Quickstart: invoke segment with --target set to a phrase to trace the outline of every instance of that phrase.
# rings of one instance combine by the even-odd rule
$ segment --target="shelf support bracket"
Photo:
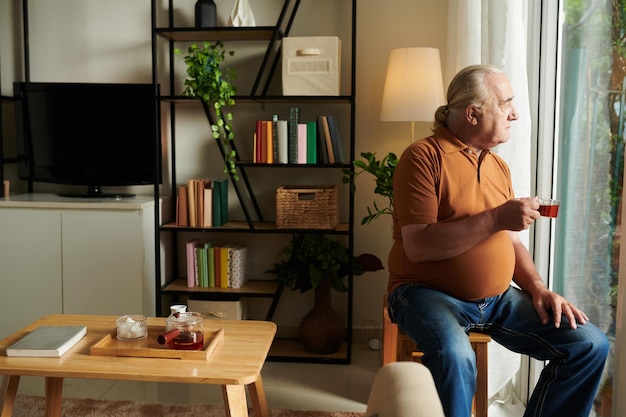
[[[250,229],[254,232],[254,224],[242,193],[239,186],[239,182],[235,179],[233,174],[229,169],[225,169],[227,170],[241,206]],[[244,183],[246,191],[252,203],[255,210],[255,213],[259,221],[263,221],[263,217],[259,206],[250,184],[245,168],[240,166],[238,167],[241,174],[241,178]],[[211,113],[209,106],[205,101],[201,100],[203,108],[210,123],[215,124],[213,116]],[[217,143],[225,165],[227,156],[222,141],[218,139]],[[233,140],[230,145],[235,152],[236,161],[240,161],[240,155]]]

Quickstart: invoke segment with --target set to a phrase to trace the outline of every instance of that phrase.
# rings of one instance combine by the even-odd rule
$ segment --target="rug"
[[[225,417],[224,409],[206,405],[159,404],[128,401],[111,401],[101,400],[64,398],[62,405],[62,417],[69,417],[190,417]],[[13,417],[45,417],[45,401],[43,397],[18,394],[13,412]],[[297,411],[282,409],[271,410],[271,417],[364,417],[364,413],[354,412]],[[254,412],[250,409],[250,417],[254,417]]]

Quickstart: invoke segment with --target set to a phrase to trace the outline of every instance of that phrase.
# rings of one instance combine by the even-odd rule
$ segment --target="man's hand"
[[[535,267],[529,252],[519,239],[518,233],[512,232],[510,234],[515,249],[516,261],[514,276],[514,280],[519,286],[523,290],[529,294],[532,298],[533,305],[541,321],[545,326],[549,321],[549,311],[552,311],[554,318],[554,326],[558,329],[561,325],[561,320],[563,315],[568,319],[571,328],[576,329],[578,324],[584,324],[589,320],[585,313],[569,302],[562,296],[549,290],[545,285],[538,273]]]
[[[538,211],[539,205],[539,201],[538,197],[533,197],[531,198],[522,198],[510,200],[495,209],[497,213],[498,224],[501,225],[501,230],[519,231],[528,229],[540,216]]]
[[[533,304],[540,318],[541,322],[545,325],[549,323],[549,309],[553,312],[555,328],[560,328],[562,315],[568,319],[571,329],[576,329],[578,324],[584,324],[589,321],[585,313],[569,302],[562,296],[543,287],[532,294]]]

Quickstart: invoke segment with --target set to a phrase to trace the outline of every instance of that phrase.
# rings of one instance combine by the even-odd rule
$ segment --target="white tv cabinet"
[[[0,317],[0,338],[5,337],[43,315],[55,313],[100,314],[118,315],[139,313],[155,315],[154,200],[151,196],[119,200],[62,198],[52,194],[26,194],[0,198]]]

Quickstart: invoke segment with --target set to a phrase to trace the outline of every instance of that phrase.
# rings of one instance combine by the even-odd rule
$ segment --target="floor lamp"
[[[434,120],[434,114],[438,106],[445,104],[440,58],[438,48],[412,47],[410,48],[397,48],[390,51],[382,101],[380,121],[411,122],[411,143],[414,143],[414,122],[419,121],[429,122]]]

